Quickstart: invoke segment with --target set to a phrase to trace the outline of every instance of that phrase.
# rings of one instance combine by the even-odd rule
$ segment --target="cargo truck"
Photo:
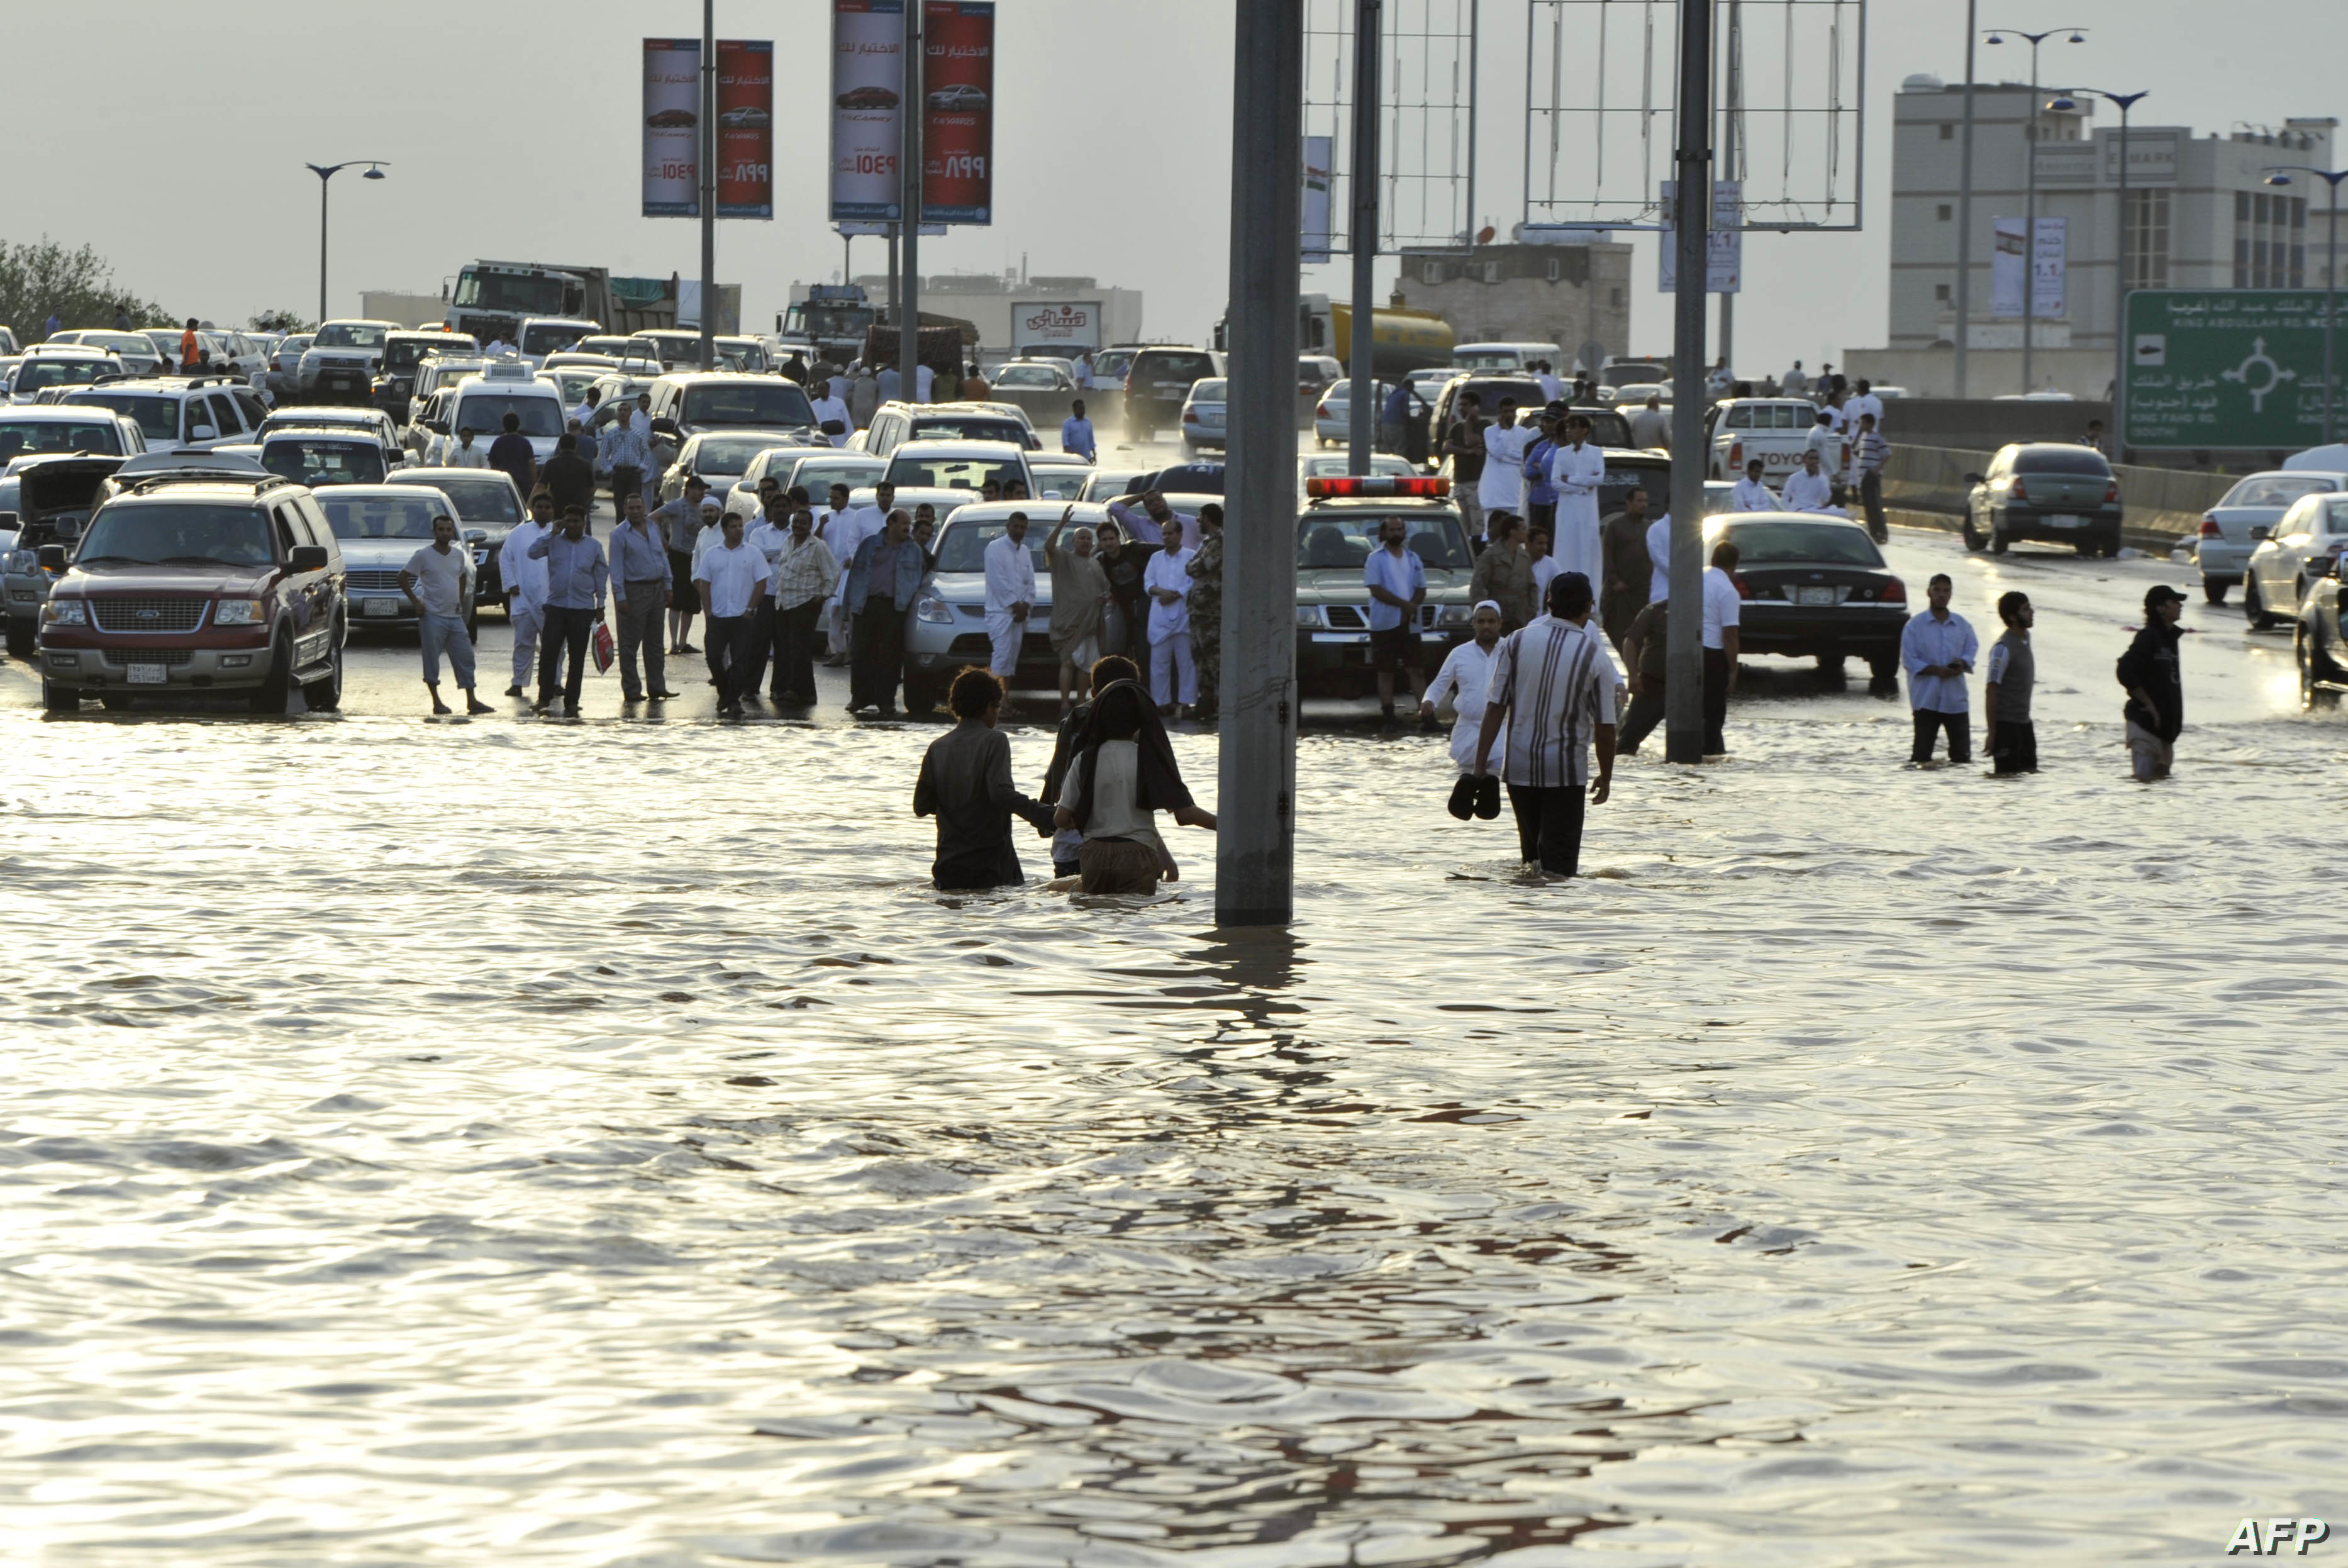
[[[580,265],[479,260],[461,268],[448,300],[444,324],[449,331],[469,334],[484,345],[499,339],[514,344],[522,320],[534,316],[592,320],[611,335],[677,328],[681,281],[675,273],[666,278],[613,277],[604,268]],[[739,333],[740,287],[729,284],[718,287],[716,332],[726,335]]]
[[[1451,365],[1456,338],[1452,326],[1434,313],[1400,306],[1376,306],[1372,316],[1373,376],[1395,380],[1414,370]],[[1350,303],[1334,301],[1325,293],[1299,295],[1299,356],[1334,356],[1352,376],[1353,314]],[[1214,327],[1214,347],[1228,351],[1228,316]]]

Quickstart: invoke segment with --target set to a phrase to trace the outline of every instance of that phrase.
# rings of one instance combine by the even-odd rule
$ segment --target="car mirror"
[[[217,439],[218,432],[213,426],[207,424],[198,424],[191,428],[191,439],[203,440]]]
[[[2253,524],[2250,530],[2250,536],[2253,542],[2261,542],[2266,540],[2271,535],[2272,530],[2268,524]]]
[[[328,552],[323,545],[301,545],[294,548],[289,558],[289,568],[297,573],[324,570],[328,564]]]
[[[650,428],[654,433],[674,438],[680,433],[675,420],[665,418],[655,418],[650,421]]]
[[[1984,482],[1984,477],[1980,472],[1969,472],[1963,476],[1964,481],[1970,484],[1980,484]]]
[[[63,572],[67,566],[66,548],[58,544],[48,544],[39,547],[37,559],[41,569],[51,572]]]
[[[469,542],[479,543],[485,543],[488,538],[486,530],[477,529],[467,530],[464,536]]]

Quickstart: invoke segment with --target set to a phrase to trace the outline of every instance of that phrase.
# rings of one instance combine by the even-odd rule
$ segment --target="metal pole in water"
[[[919,259],[922,150],[922,0],[904,0],[901,55],[903,88],[901,94],[901,232],[902,243],[902,268],[900,279],[901,310],[899,321],[900,397],[909,402],[917,400],[921,283]]]
[[[1379,53],[1382,0],[1356,0],[1353,117],[1352,313],[1349,376],[1349,474],[1369,474],[1378,416],[1374,357],[1374,275],[1379,232],[1380,108]],[[1292,365],[1285,376],[1293,381]]]
[[[1244,0],[1237,6],[1230,266],[1230,379],[1219,760],[1216,916],[1220,926],[1286,924],[1293,915],[1295,734],[1294,619],[1296,529],[1294,389],[1298,332],[1303,114],[1303,0]]]
[[[1682,0],[1677,141],[1674,156],[1676,246],[1669,597],[1674,610],[1669,618],[1665,699],[1666,759],[1675,763],[1701,763],[1704,752],[1701,623],[1703,498],[1707,452],[1704,437],[1704,360],[1709,219],[1711,209],[1708,52],[1713,25],[1714,0]]]
[[[716,67],[713,0],[704,0],[699,139],[701,243],[700,288],[700,367],[705,371],[716,368],[714,346],[716,309]]]

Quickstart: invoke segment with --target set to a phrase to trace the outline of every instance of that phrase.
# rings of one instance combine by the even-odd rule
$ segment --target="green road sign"
[[[2302,449],[2322,441],[2326,294],[2322,290],[2137,290],[2127,296],[2128,368],[2125,399],[2125,445],[2145,448]],[[2343,296],[2333,346],[2334,386],[2348,374],[2348,296]],[[2348,402],[2335,405],[2335,430],[2348,430]]]

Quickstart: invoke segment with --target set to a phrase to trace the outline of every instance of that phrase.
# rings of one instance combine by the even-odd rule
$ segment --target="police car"
[[[1370,605],[1364,568],[1388,519],[1404,521],[1406,549],[1417,554],[1425,569],[1426,593],[1414,622],[1422,671],[1431,676],[1453,646],[1470,636],[1472,553],[1460,515],[1449,499],[1450,482],[1444,477],[1317,477],[1305,480],[1306,501],[1297,524],[1296,665],[1301,690],[1315,696],[1347,696],[1373,694],[1376,686],[1371,650]]]

